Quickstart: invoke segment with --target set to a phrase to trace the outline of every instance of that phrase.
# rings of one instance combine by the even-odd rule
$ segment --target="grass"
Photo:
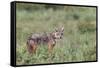
[[[17,10],[17,15],[16,19],[17,23],[16,24],[17,32],[16,36],[17,34],[16,57],[16,61],[17,65],[23,65],[36,64],[53,63],[71,62],[88,61],[95,61],[96,59],[96,9],[91,7],[83,7],[85,8],[79,7],[74,7],[74,9],[71,8],[71,5],[70,8],[68,10],[62,9],[64,10],[59,9],[55,10],[51,9],[39,10],[40,9],[34,11],[34,10],[29,11],[22,9],[24,10],[18,10],[18,7]],[[52,55],[49,55],[47,49],[47,45],[45,46],[42,45],[38,47],[36,54],[30,55],[29,54],[27,51],[26,44],[27,39],[30,35],[31,33],[46,32],[50,32],[54,31],[55,27],[58,27],[60,25],[64,25],[65,29],[64,30],[64,36],[62,40],[58,40],[56,46],[54,47]]]

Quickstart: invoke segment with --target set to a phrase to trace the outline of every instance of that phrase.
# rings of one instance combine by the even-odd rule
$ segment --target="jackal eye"
[[[58,32],[58,30],[55,31]]]
[[[60,34],[63,35],[63,33]]]

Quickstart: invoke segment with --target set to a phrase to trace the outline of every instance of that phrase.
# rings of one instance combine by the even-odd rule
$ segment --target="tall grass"
[[[32,10],[28,11],[23,9],[21,11],[21,9],[19,10],[17,6],[17,13],[16,11],[17,16],[16,18],[17,24],[16,22],[17,36],[16,55],[16,61],[17,65],[21,65],[36,64],[53,63],[71,62],[86,61],[95,61],[96,59],[96,9],[91,7],[77,7],[67,6],[68,9],[59,9],[53,10],[52,8],[41,10],[40,8],[37,10]],[[52,55],[49,55],[47,47],[47,45],[42,45],[38,46],[38,48],[36,54],[30,55],[27,50],[26,45],[27,38],[29,37],[31,33],[46,32],[50,32],[54,31],[55,27],[59,27],[59,25],[64,25],[65,29],[64,30],[64,34],[63,39],[57,41],[57,43],[53,50],[53,51]]]

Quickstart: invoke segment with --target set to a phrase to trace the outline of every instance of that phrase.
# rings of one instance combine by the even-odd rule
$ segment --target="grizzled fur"
[[[48,51],[51,52],[51,51],[55,45],[56,43],[56,39],[61,39],[63,35],[64,28],[63,27],[59,29],[57,29],[53,32],[49,33],[41,33],[33,34],[29,37],[27,41],[27,45],[29,53],[35,53],[38,46],[38,45],[43,44],[48,44]]]

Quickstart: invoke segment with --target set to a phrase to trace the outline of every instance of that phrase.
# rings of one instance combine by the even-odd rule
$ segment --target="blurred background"
[[[57,5],[37,4],[21,3],[17,3],[16,6],[16,28],[17,38],[16,57],[16,61],[17,65],[37,64],[48,63],[54,63],[71,62],[88,61],[95,61],[96,59],[96,7],[91,7],[73,6]],[[26,46],[27,38],[32,34],[30,33],[47,32],[51,32],[55,30],[55,28],[61,26],[59,25],[64,25],[65,29],[64,30],[64,36],[62,40],[58,41],[57,42],[56,46],[55,46],[53,51],[53,55],[49,56],[48,57],[47,46],[39,46],[36,54],[30,55],[28,54]]]

